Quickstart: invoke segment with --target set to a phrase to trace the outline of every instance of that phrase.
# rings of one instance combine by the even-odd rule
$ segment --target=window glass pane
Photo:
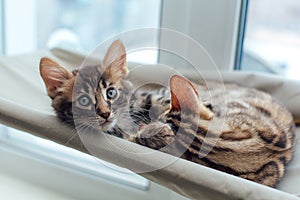
[[[38,37],[37,45],[39,49],[42,48],[63,47],[64,48],[82,51],[91,51],[105,40],[115,35],[125,31],[130,31],[138,28],[155,27],[159,27],[160,15],[160,10],[161,0],[105,0],[46,0],[42,1],[37,1],[37,39]],[[156,61],[157,57],[153,56],[149,56]],[[136,56],[144,56],[140,54]]]
[[[48,46],[54,46],[58,44],[73,45],[82,49],[93,49],[98,44],[108,38],[123,31],[127,31],[138,28],[149,27],[158,27],[159,19],[160,1],[156,0],[153,1],[129,0],[48,0],[43,1],[37,1],[38,23],[38,47],[41,48]]]
[[[267,72],[282,75],[289,78],[300,79],[300,62],[299,58],[300,46],[300,0],[249,0],[246,31],[244,45],[242,65],[241,68],[244,70],[254,70]]]
[[[123,32],[130,31],[141,28],[158,28],[160,24],[161,0],[70,0],[42,0],[44,1],[32,0],[23,1],[15,0],[5,0],[5,12],[0,12],[0,15],[4,14],[5,50],[5,54],[10,55],[14,55],[26,53],[42,49],[46,49],[58,47],[75,51],[79,51],[83,53],[87,53],[91,51],[106,40]],[[141,60],[147,63],[157,63],[157,51],[147,52],[138,51],[137,55],[132,55],[128,56],[128,60],[137,62]],[[158,43],[158,34],[148,39]],[[139,39],[135,38],[134,42],[138,44]],[[149,41],[143,41],[144,44]]]

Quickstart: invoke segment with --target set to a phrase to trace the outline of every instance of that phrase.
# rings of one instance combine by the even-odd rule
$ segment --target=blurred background
[[[105,40],[122,32],[148,27],[155,28],[163,27],[178,30],[191,36],[205,46],[213,57],[214,49],[210,49],[216,37],[206,44],[207,36],[203,35],[204,39],[198,39],[207,25],[200,27],[197,22],[201,21],[205,11],[201,12],[206,6],[209,13],[232,12],[226,15],[237,12],[232,18],[227,17],[221,21],[216,21],[207,19],[204,23],[220,23],[221,28],[225,30],[224,23],[236,23],[237,25],[230,27],[236,31],[230,34],[236,34],[237,43],[233,42],[237,47],[234,54],[234,69],[261,71],[276,74],[295,79],[300,78],[298,70],[298,54],[300,46],[300,0],[256,0],[230,1],[227,6],[208,3],[204,0],[198,2],[192,0],[184,2],[176,1],[172,2],[160,0],[55,0],[45,0],[41,1],[33,0],[22,1],[18,0],[1,0],[1,15],[0,19],[1,29],[1,54],[12,55],[35,51],[41,49],[58,47],[86,53],[91,51]],[[158,52],[152,51],[133,56],[130,60],[156,64],[158,60]],[[226,37],[220,36],[223,40],[232,40],[231,36]],[[159,47],[159,33],[156,39]],[[228,5],[232,6],[234,9],[228,9]],[[222,63],[217,62],[222,69]],[[225,32],[219,28],[219,32]],[[222,52],[227,56],[225,50]],[[238,10],[233,7],[238,6]]]
[[[202,45],[208,52],[219,68],[223,70],[244,70],[271,74],[291,79],[300,79],[300,0],[294,0],[178,0],[42,0],[0,0],[0,56],[13,56],[33,53],[40,50],[55,48],[61,48],[86,54],[90,52],[103,42],[123,32],[130,31],[141,28],[166,28],[184,33]],[[171,191],[133,173],[87,155],[54,143],[8,127],[0,125],[0,190],[5,199],[135,199],[186,199]],[[146,63],[177,62],[175,58],[158,50],[165,38],[158,30],[157,34],[148,39],[157,43],[157,49],[142,51],[129,55],[128,60],[134,62]],[[189,54],[189,45],[185,49]],[[139,42],[138,36],[135,42]]]

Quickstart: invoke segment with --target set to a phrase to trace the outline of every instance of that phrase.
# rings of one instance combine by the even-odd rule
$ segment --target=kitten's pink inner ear
[[[121,76],[126,76],[128,72],[126,65],[126,52],[125,48],[123,44],[120,40],[117,40],[113,42],[109,48],[104,58],[103,63],[105,67],[106,67],[114,73],[116,73],[120,75]]]
[[[40,64],[40,74],[46,86],[48,94],[52,97],[56,94],[56,90],[67,80],[71,79],[73,76],[74,75],[59,64],[49,58],[44,57],[44,58],[41,59]]]
[[[199,100],[198,93],[193,85],[190,81],[183,77],[176,75],[175,75],[171,77],[170,82],[171,93],[172,103],[172,109],[176,110],[180,110],[187,109],[190,111],[197,113],[200,111],[199,108]]]

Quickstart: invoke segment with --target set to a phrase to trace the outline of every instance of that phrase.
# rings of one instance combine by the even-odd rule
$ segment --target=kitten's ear
[[[197,91],[192,83],[187,79],[183,77],[176,75],[175,75],[171,77],[170,82],[171,93],[172,107],[173,110],[182,110],[186,109],[192,112],[198,112],[200,117],[200,118],[208,120],[212,118],[213,117],[213,113],[207,108],[203,105],[203,103],[200,99]]]
[[[176,75],[175,75],[171,77],[170,82],[171,93],[172,105],[172,109],[177,110],[188,109],[191,111],[195,111],[199,110],[199,102],[198,93],[190,81],[183,77]]]
[[[49,58],[45,57],[43,57],[40,61],[40,74],[46,86],[47,91],[49,96],[53,99],[57,94],[57,89],[61,87],[64,82],[72,78],[74,75],[66,69],[59,64]]]
[[[113,42],[109,48],[103,60],[103,64],[106,69],[111,75],[116,77],[117,78],[122,78],[126,77],[128,72],[126,64],[126,52],[125,48],[123,44],[120,40],[117,40]]]

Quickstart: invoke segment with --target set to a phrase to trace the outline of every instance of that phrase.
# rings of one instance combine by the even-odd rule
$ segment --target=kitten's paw
[[[156,123],[154,124],[150,124],[146,126],[145,126],[143,130],[139,132],[137,140],[137,143],[141,144],[141,145],[149,147],[155,149],[160,149],[166,146],[171,143],[174,139],[174,134],[170,127],[166,124]]]

